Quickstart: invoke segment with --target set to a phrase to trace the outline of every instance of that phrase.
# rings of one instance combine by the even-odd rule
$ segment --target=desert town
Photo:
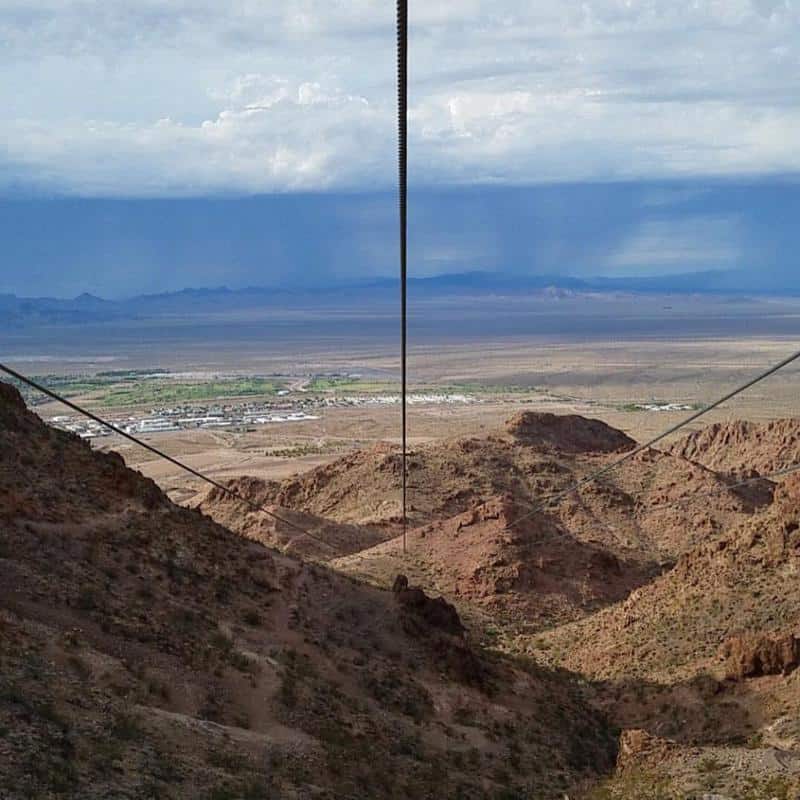
[[[318,420],[325,409],[334,409],[379,406],[397,406],[401,396],[392,394],[348,395],[340,397],[306,397],[296,402],[288,403],[284,401],[246,402],[231,404],[197,404],[158,408],[131,414],[108,414],[107,419],[128,434],[153,434],[195,430],[219,430],[244,431],[255,426],[294,423]],[[55,427],[75,434],[84,439],[100,438],[112,435],[111,431],[100,423],[80,415],[57,414],[48,418],[48,422]],[[407,401],[413,405],[466,405],[481,401],[477,398],[461,394],[411,394]]]

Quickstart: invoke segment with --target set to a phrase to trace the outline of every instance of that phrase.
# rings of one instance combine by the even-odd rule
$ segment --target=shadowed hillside
[[[146,798],[455,797],[488,798],[516,796],[561,797],[575,782],[609,769],[615,746],[601,716],[584,705],[576,687],[564,676],[485,654],[471,647],[442,606],[411,590],[388,593],[354,583],[323,567],[306,564],[234,534],[195,511],[174,507],[152,482],[127,469],[116,455],[99,455],[75,437],[49,429],[27,410],[15,391],[0,384],[0,793],[3,797]]]
[[[341,556],[321,555],[333,568],[388,587],[399,569],[428,591],[444,593],[497,647],[584,675],[592,704],[623,730],[616,774],[588,795],[594,799],[640,800],[648,796],[676,800],[710,793],[729,800],[787,798],[800,787],[800,683],[799,607],[793,587],[800,503],[796,476],[778,484],[761,478],[736,486],[751,458],[763,472],[790,463],[793,420],[758,427],[743,422],[709,428],[666,450],[646,449],[597,481],[548,503],[548,499],[631,449],[636,444],[621,432],[587,419],[523,412],[510,419],[504,431],[479,438],[447,440],[417,448],[412,452],[413,516],[406,554],[398,535],[396,494],[400,455],[388,445],[352,454],[319,469],[276,483],[239,481],[233,485],[261,502],[277,502],[298,512],[327,515],[370,536],[381,530],[388,539]],[[208,497],[202,507],[219,515],[221,498]]]

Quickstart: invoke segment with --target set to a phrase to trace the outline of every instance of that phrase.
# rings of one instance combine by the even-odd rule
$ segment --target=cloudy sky
[[[228,0],[0,0],[0,193],[7,211],[21,202],[42,201],[55,231],[74,198],[169,200],[177,210],[187,199],[294,193],[306,196],[391,193],[395,172],[394,3],[390,0]],[[800,0],[458,0],[411,0],[411,180],[420,192],[448,189],[458,207],[458,187],[539,187],[550,184],[677,184],[685,192],[704,192],[721,182],[793,185],[800,170]],[[750,214],[745,206],[727,214],[695,208],[690,216],[662,211],[649,199],[650,214],[636,214],[610,250],[597,256],[600,270],[622,272],[689,264],[742,266]],[[499,229],[484,217],[480,236],[444,219],[446,234],[426,248],[448,269],[462,264],[458,253],[484,251]],[[381,202],[345,230],[392,245]],[[0,290],[18,290],[20,261],[5,267]],[[437,259],[419,251],[421,271],[430,271]],[[113,245],[105,250],[111,277],[117,269]],[[40,255],[34,265],[47,284],[48,266]],[[369,258],[352,266],[355,273],[373,268]],[[540,267],[571,269],[552,260]],[[291,238],[280,247],[291,252]]]

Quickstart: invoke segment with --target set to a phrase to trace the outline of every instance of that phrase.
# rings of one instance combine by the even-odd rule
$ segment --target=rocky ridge
[[[355,583],[321,566],[301,562],[227,530],[200,513],[174,506],[153,483],[125,468],[118,457],[101,455],[73,436],[49,429],[25,408],[14,391],[0,390],[0,796],[13,800],[35,796],[87,798],[178,798],[437,797],[496,798],[512,790],[553,798],[610,767],[616,747],[601,715],[584,705],[579,688],[566,675],[484,654],[460,634],[438,628],[399,603],[394,595]]]
[[[752,475],[765,475],[800,463],[800,420],[792,418],[774,420],[764,423],[758,423],[742,420],[712,424],[679,440],[670,448],[670,452],[681,457],[696,461],[716,471],[746,478]]]

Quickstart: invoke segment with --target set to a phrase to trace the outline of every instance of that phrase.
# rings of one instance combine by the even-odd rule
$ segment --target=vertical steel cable
[[[403,552],[406,553],[407,527],[407,129],[408,105],[408,0],[397,0],[397,54],[398,100],[398,148],[399,188],[401,314],[401,375],[402,457],[402,506]]]

